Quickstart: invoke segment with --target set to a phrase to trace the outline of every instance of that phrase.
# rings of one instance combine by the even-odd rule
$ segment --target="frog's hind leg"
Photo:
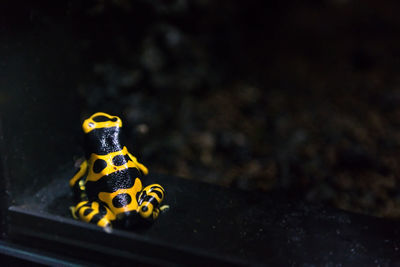
[[[95,224],[101,227],[111,227],[112,223],[115,219],[115,215],[104,205],[98,202],[94,201],[93,202],[87,201],[83,201],[78,203],[75,207],[71,209],[73,217],[82,221]]]
[[[144,188],[141,193],[138,200],[139,204],[139,213],[142,217],[146,219],[155,220],[158,216],[160,212],[159,206],[163,200],[165,196],[165,191],[161,185],[157,184],[153,184]]]

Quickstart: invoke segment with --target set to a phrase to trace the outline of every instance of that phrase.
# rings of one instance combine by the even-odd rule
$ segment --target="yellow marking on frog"
[[[128,154],[132,160],[142,172],[145,175],[149,174],[148,173],[148,168],[142,164],[138,162],[136,157],[132,155],[129,151],[128,152],[126,147],[123,148],[126,149],[126,150]]]
[[[93,202],[91,206],[85,206],[81,208],[80,208],[78,213],[80,218],[84,218],[85,221],[89,222],[92,218],[94,215],[99,213],[99,204],[97,202]],[[92,210],[89,214],[86,215],[84,213],[89,209],[93,209]]]
[[[143,197],[143,194],[150,197],[154,198],[157,202],[157,206],[163,201],[164,197],[164,191],[162,187],[158,184],[147,185],[142,191],[139,199]],[[148,200],[144,200],[141,204],[139,208],[139,214],[144,218],[148,218],[153,215],[153,220],[157,218],[159,214],[159,209],[153,205],[153,203]],[[157,194],[160,193],[161,197]],[[144,209],[142,208],[147,207]]]
[[[76,208],[74,206],[70,206],[70,210],[72,215],[74,219],[78,219],[78,218],[75,214]]]
[[[136,168],[143,171],[146,175],[148,172],[147,168],[143,165],[137,162],[137,159],[134,157],[125,164],[119,166],[115,166],[113,162],[113,158],[118,155],[126,156],[129,153],[125,145],[122,150],[115,152],[110,153],[106,155],[99,155],[92,153],[89,162],[89,166],[93,166],[95,161],[99,159],[106,161],[107,165],[101,172],[95,173],[91,167],[88,171],[87,181],[98,181],[102,177],[118,171],[124,170],[130,168]]]
[[[78,184],[79,184],[79,187],[81,191],[85,191],[85,181],[84,180],[80,180]]]
[[[107,213],[107,215],[101,219],[100,220],[97,224],[97,225],[101,227],[105,227],[110,226],[111,221],[107,218],[109,216],[106,216],[110,213]]]
[[[164,192],[162,186],[158,184],[153,184],[146,186],[142,191],[142,193],[146,193],[148,195],[156,198],[156,199],[159,203],[162,202],[162,201],[164,197]],[[162,194],[161,199],[156,192],[158,192]]]
[[[82,125],[82,128],[85,133],[89,133],[91,131],[95,129],[102,128],[118,127],[122,127],[122,122],[120,118],[116,116],[110,116],[109,114],[101,112],[96,112],[98,113],[93,114],[90,118],[86,119]],[[93,118],[99,116],[104,116],[110,119],[110,121],[100,122],[94,122]],[[116,119],[114,118],[118,119],[115,121],[111,121],[111,119]]]
[[[170,206],[168,205],[164,205],[159,208],[160,210],[160,211],[164,212],[162,211],[166,211],[169,210]]]
[[[72,188],[74,186],[76,182],[86,174],[88,165],[86,160],[81,163],[79,171],[70,179],[69,184]]]
[[[116,215],[122,213],[132,211],[138,211],[138,204],[136,200],[136,194],[142,190],[142,184],[140,179],[136,177],[134,185],[130,188],[126,189],[120,189],[112,193],[104,192],[100,192],[98,195],[99,199],[104,202],[108,205],[112,213]],[[119,194],[125,194],[123,193],[127,194],[131,197],[131,201],[128,205],[118,208],[113,206],[112,203],[113,198]]]
[[[98,202],[94,202],[82,201],[75,207],[70,207],[72,214],[72,216],[76,219],[80,219],[86,222],[90,222],[95,215],[100,214],[100,205]],[[106,214],[104,214],[102,218],[97,222],[97,225],[103,227],[109,226],[110,222],[116,219],[116,216],[105,206],[102,207],[106,210]],[[93,210],[91,212],[85,215],[85,212],[89,209]],[[88,204],[89,202],[91,206],[84,206]],[[78,211],[78,216],[76,215],[76,211]]]
[[[153,213],[158,211],[154,210],[154,207],[152,203],[149,202],[144,205],[142,205],[139,211],[139,214],[144,218],[148,218],[153,214],[155,214]],[[142,207],[144,207],[144,206],[148,208],[144,211]],[[158,212],[157,215],[155,216],[158,216]]]

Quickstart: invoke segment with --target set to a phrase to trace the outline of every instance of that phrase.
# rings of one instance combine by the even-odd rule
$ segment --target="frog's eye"
[[[89,127],[93,128],[95,125],[94,123],[90,122],[88,124]]]

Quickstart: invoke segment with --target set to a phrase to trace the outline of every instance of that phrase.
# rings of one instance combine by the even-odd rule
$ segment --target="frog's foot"
[[[75,214],[75,207],[74,206],[70,206],[70,210],[72,215],[74,219],[78,220],[79,219]]]
[[[115,219],[115,215],[105,206],[97,202],[93,201],[94,202],[87,201],[83,201],[78,203],[75,207],[71,208],[72,214],[74,218],[81,220],[85,222],[92,223],[102,227],[110,228],[112,224],[110,223]]]
[[[159,206],[163,200],[165,195],[165,191],[164,190],[161,186],[157,184],[153,184],[148,186],[143,189],[139,197],[139,209],[138,209],[140,216],[146,219],[153,220],[157,219],[158,216],[160,212]]]
[[[163,213],[169,210],[170,208],[170,206],[168,205],[163,205],[159,208],[162,213]]]

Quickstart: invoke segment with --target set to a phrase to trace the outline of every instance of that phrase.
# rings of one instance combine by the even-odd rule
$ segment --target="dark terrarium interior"
[[[58,10],[78,31],[80,43],[92,65],[92,75],[85,77],[75,90],[79,92],[84,115],[100,110],[116,112],[127,121],[125,130],[134,148],[152,172],[166,173],[248,190],[270,191],[276,189],[284,189],[309,201],[330,203],[339,208],[380,216],[396,217],[400,215],[399,169],[400,147],[398,71],[400,21],[393,11],[399,5],[394,0],[382,4],[367,0],[360,6],[356,1],[332,1],[294,2],[274,3],[214,1],[95,1],[83,7],[75,2]]]
[[[363,2],[330,0],[302,3],[295,1],[276,3],[217,1],[111,1],[67,1],[42,5],[30,3],[18,7],[21,14],[30,18],[14,28],[2,27],[19,41],[18,29],[32,24],[33,39],[40,38],[25,55],[30,61],[61,63],[56,69],[63,76],[62,63],[66,58],[71,67],[75,64],[79,79],[55,89],[53,95],[74,99],[75,106],[71,112],[64,105],[61,112],[74,114],[63,131],[71,131],[70,139],[61,141],[73,143],[75,158],[63,159],[72,163],[81,156],[80,122],[95,111],[109,112],[122,117],[128,146],[153,173],[164,173],[241,189],[265,192],[283,189],[295,197],[318,203],[328,203],[346,210],[387,217],[400,217],[399,164],[400,155],[399,64],[399,34],[400,21],[393,10],[399,5],[395,0],[382,4],[372,1]],[[65,46],[79,51],[79,59],[73,52],[61,54],[59,59],[34,56],[34,48],[51,49],[64,35],[71,36]],[[51,102],[51,94],[47,102],[57,111],[58,104]],[[51,143],[56,144],[57,136],[51,135]]]

